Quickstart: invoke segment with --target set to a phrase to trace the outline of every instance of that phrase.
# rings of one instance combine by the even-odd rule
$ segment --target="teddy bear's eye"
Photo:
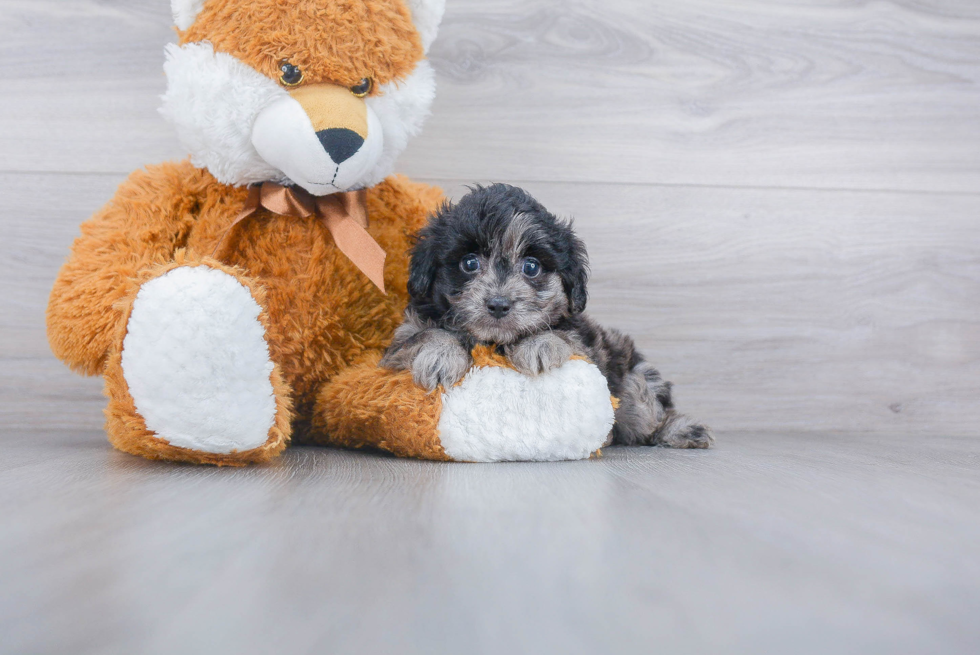
[[[280,82],[286,86],[297,86],[303,82],[304,76],[300,68],[292,64],[287,60],[282,60],[279,65],[279,69],[281,73]]]
[[[373,83],[370,78],[363,78],[358,84],[351,87],[350,88],[351,93],[358,98],[362,98],[368,95],[372,91]]]

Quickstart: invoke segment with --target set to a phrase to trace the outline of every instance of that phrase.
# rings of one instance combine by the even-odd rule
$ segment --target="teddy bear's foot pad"
[[[207,453],[226,454],[251,450],[265,445],[276,420],[277,405],[271,378],[273,365],[260,316],[262,310],[247,288],[232,275],[206,266],[182,266],[144,284],[135,298],[124,339],[121,366],[132,399],[147,428],[172,446]]]
[[[534,377],[526,376],[510,368],[494,366],[473,368],[459,385],[447,391],[442,398],[443,407],[438,429],[443,448],[448,456],[457,461],[484,462],[509,461],[551,461],[584,459],[603,446],[614,424],[614,410],[606,380],[597,367],[583,360],[571,360],[559,368]]]

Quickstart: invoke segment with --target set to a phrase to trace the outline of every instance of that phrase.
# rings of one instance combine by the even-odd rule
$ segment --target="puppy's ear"
[[[408,285],[408,291],[411,299],[421,299],[429,296],[437,274],[438,261],[434,239],[424,228],[412,249]]]
[[[583,270],[578,272],[574,278],[570,280],[563,277],[570,303],[570,309],[573,314],[578,314],[585,310],[588,298],[587,284],[588,280],[588,275],[587,271]]]
[[[560,273],[565,291],[569,301],[569,309],[575,315],[585,310],[588,298],[587,286],[589,277],[589,265],[587,253],[584,243],[572,234],[569,239],[569,263],[563,267]]]

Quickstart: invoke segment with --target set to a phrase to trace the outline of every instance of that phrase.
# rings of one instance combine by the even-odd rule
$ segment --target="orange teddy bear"
[[[606,441],[614,410],[600,374],[587,362],[571,361],[548,383],[524,379],[488,350],[475,354],[475,368],[459,388],[429,394],[412,383],[410,373],[379,370],[377,363],[405,309],[410,239],[444,198],[440,190],[391,175],[396,158],[420,128],[434,97],[434,74],[425,57],[443,14],[444,0],[172,0],[180,41],[166,50],[168,87],[161,113],[173,123],[191,159],[137,170],[119,189],[112,201],[85,224],[53,288],[47,315],[49,339],[55,354],[79,373],[105,376],[107,435],[117,449],[149,458],[235,466],[270,460],[292,442],[380,448],[401,456],[448,460],[558,459],[587,457]],[[515,406],[548,408],[563,374],[575,379],[561,404],[572,414],[587,408],[575,429],[556,430],[542,408],[524,417],[520,436],[489,420],[471,421],[466,414],[485,392],[499,395],[494,402],[504,414]]]

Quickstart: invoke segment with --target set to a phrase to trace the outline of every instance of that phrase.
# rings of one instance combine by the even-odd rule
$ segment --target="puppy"
[[[416,383],[431,390],[440,384],[449,389],[472,367],[470,352],[477,343],[494,344],[520,372],[535,376],[561,366],[574,355],[584,355],[600,369],[608,381],[610,393],[620,400],[611,442],[626,445],[655,445],[682,448],[706,448],[714,441],[709,429],[674,411],[670,384],[638,353],[630,336],[600,326],[584,313],[587,300],[588,260],[584,243],[573,233],[570,224],[559,220],[524,191],[507,184],[477,187],[455,205],[446,204],[421,231],[412,252],[409,284],[410,304],[381,365],[392,370],[411,370]]]

